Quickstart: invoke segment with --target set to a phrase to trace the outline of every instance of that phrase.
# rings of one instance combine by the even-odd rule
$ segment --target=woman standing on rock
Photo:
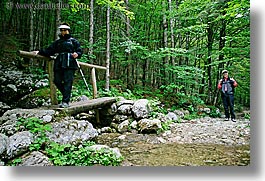
[[[232,121],[235,122],[234,104],[234,89],[237,85],[237,83],[234,79],[229,77],[228,75],[228,71],[226,70],[224,70],[222,71],[223,77],[219,82],[218,85],[218,89],[222,90],[221,91],[221,95],[223,102],[223,104],[225,112],[226,121],[229,121],[230,115]],[[230,111],[229,113],[229,109],[230,107]]]
[[[82,48],[81,50],[80,43],[76,39],[71,36],[70,32],[70,28],[69,24],[65,23],[64,23],[59,26],[59,27],[61,34],[59,35],[59,39],[53,42],[47,49],[41,50],[36,52],[37,54],[42,55],[48,57],[58,54],[55,61],[54,66],[54,82],[56,86],[62,94],[63,96],[61,104],[59,106],[63,108],[65,108],[69,107],[69,105],[71,94],[72,87],[74,76],[75,71],[79,68],[78,67],[76,59],[81,57],[82,53]]]

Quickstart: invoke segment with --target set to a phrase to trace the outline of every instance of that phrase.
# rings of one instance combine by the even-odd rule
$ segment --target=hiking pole
[[[87,89],[90,93],[90,90],[87,83],[83,73],[79,64],[77,60],[76,60],[78,67],[78,68],[83,79],[85,83]]]

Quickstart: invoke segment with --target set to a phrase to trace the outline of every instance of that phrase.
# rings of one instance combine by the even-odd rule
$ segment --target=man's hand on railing
[[[32,53],[37,54],[38,54],[39,51],[32,51]]]
[[[79,55],[75,52],[72,54],[73,58],[77,58],[78,56]]]

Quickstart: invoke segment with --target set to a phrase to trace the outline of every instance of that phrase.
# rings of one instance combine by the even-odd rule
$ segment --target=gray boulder
[[[149,114],[151,110],[150,106],[148,104],[148,100],[146,99],[140,99],[136,101],[135,102],[132,107],[132,112],[135,119],[139,120],[144,118],[148,118]]]

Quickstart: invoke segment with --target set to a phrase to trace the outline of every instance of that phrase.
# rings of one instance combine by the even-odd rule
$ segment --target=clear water
[[[111,147],[118,147],[121,153],[125,159],[122,165],[125,166],[246,166],[250,164],[250,145],[235,145],[209,144],[189,144],[169,143],[165,143],[157,142],[157,135],[148,135],[132,134],[126,135],[125,139],[121,139],[121,134],[115,133],[107,133],[99,136],[96,142],[100,144],[105,144]]]

